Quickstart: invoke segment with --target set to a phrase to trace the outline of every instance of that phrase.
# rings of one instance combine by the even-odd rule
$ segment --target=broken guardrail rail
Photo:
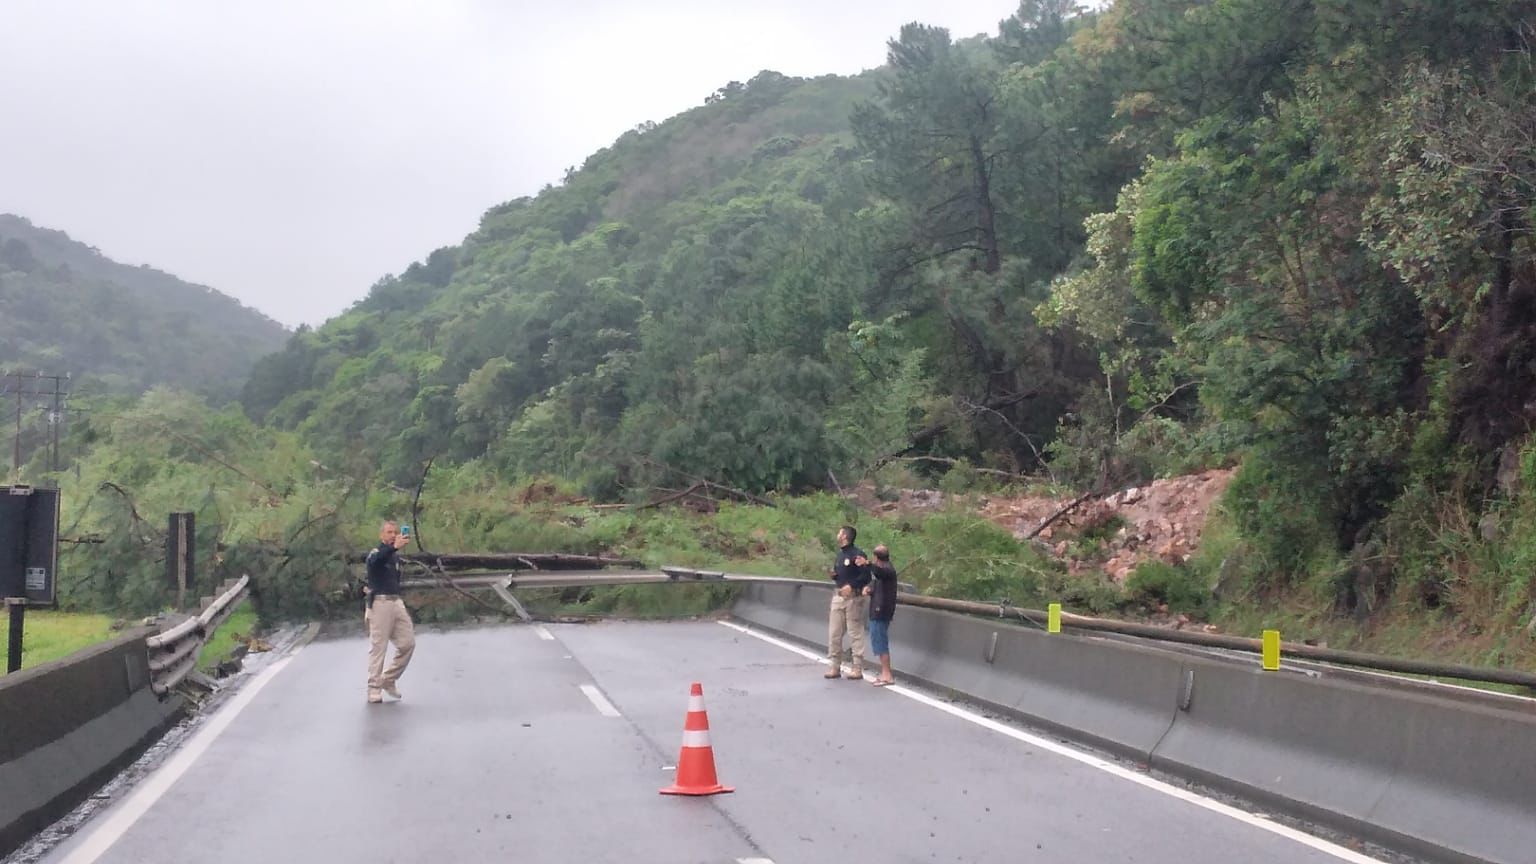
[[[195,669],[198,655],[212,633],[227,620],[241,599],[247,595],[251,578],[247,575],[224,584],[221,594],[206,600],[200,613],[146,639],[153,690],[158,696],[164,696],[176,687]]]

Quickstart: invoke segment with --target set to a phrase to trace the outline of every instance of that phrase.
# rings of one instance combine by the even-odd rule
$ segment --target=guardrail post
[[[169,514],[166,561],[168,582],[177,592],[176,605],[177,611],[185,611],[187,590],[194,580],[195,548],[195,516],[189,512]]]
[[[1279,630],[1264,630],[1263,635],[1263,643],[1262,647],[1263,659],[1263,670],[1268,671],[1278,671],[1280,667],[1281,641]]]
[[[1061,631],[1061,619],[1062,607],[1060,603],[1052,603],[1048,605],[1048,611],[1047,632],[1053,634],[1059,634]]]

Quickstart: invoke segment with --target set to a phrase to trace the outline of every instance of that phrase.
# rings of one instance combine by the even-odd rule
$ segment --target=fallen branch
[[[731,494],[761,506],[772,508],[776,506],[772,501],[732,487],[728,487],[711,481],[705,480],[703,483],[706,489],[712,488],[724,492]]]
[[[127,491],[117,484],[111,481],[105,481],[97,488],[102,489],[109,489],[119,494],[128,504],[133,527],[137,533],[141,544],[148,544],[148,540],[144,533],[144,521],[137,510],[133,498]]]
[[[1021,480],[1037,479],[1030,475],[997,469],[971,466],[970,470],[983,474]],[[953,466],[958,465],[960,461],[952,458],[932,456],[906,456],[900,457],[892,461],[913,462],[928,462]]]
[[[950,421],[942,421],[924,428],[913,435],[906,446],[898,450],[881,456],[871,466],[870,470],[876,470],[892,462],[932,443],[950,429]],[[969,400],[961,399],[965,404],[967,416],[973,416],[984,411],[995,412],[1035,397],[1039,391],[1026,391],[1021,393],[995,399],[982,404],[973,403]]]
[[[730,487],[684,471],[673,466],[658,463],[647,459],[646,463],[663,469],[692,482],[695,487],[701,487],[706,491],[711,488],[721,491],[766,507],[776,507],[774,503],[766,499],[733,487]]]
[[[421,477],[413,495],[411,508],[412,520],[410,529],[414,531],[415,543],[424,553],[428,551],[421,538],[419,512],[419,501],[432,466],[435,460],[435,456],[428,459],[423,469]]]
[[[698,493],[705,487],[701,481],[681,491],[670,494],[635,507],[635,511],[650,509],[685,498]]]
[[[483,607],[504,617],[512,617],[512,613],[503,607],[493,605],[458,585],[447,573],[439,563],[435,568],[439,579],[453,591]]]
[[[1059,519],[1074,510],[1089,499],[1104,495],[1101,490],[1092,490],[1081,495],[1049,516],[1023,539],[1030,540],[1036,538],[1047,528]]]
[[[164,424],[153,421],[145,421],[179,440],[215,463],[231,471],[264,490],[275,499],[281,500],[287,496],[280,493],[270,485],[244,469],[232,463],[201,444],[189,436],[180,433],[170,428]]]
[[[322,521],[337,516],[339,512],[339,506],[322,512],[309,519],[298,528],[287,540],[284,545],[285,549],[289,548],[307,530]]]

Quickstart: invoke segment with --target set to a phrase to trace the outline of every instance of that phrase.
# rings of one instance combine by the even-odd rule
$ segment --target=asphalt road
[[[420,634],[417,656],[401,683],[404,701],[369,706],[364,700],[365,643],[360,639],[316,642],[252,680],[154,773],[45,860],[49,862],[410,862],[776,862],[782,864],[869,862],[1135,862],[1139,864],[1304,864],[1371,859],[1143,777],[1134,771],[973,714],[920,692],[820,677],[824,667],[788,646],[716,622],[507,627]],[[672,781],[691,681],[703,683],[721,782],[738,787],[734,794],[695,800],[660,796],[656,790]]]

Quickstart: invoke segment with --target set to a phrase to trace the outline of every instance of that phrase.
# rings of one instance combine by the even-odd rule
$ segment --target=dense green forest
[[[429,461],[462,500],[487,500],[533,475],[557,475],[597,499],[625,500],[701,477],[752,492],[811,493],[861,481],[934,482],[986,469],[1099,491],[1214,464],[1240,466],[1221,508],[1219,552],[1189,563],[1189,580],[1244,584],[1249,603],[1284,597],[1362,617],[1389,606],[1432,611],[1506,633],[1530,618],[1536,454],[1527,441],[1536,405],[1536,249],[1530,205],[1536,193],[1536,3],[1513,0],[1118,0],[1095,12],[1061,0],[1025,0],[991,38],[955,41],[945,30],[912,23],[890,40],[887,66],[855,78],[794,79],[770,72],[722,87],[689,113],[630,131],[539,194],[491,208],[471,236],[380,282],[349,311],[258,362],[240,398],[247,417],[221,414],[199,422],[307,450],[272,501],[322,482],[351,490],[413,487]],[[312,541],[317,499],[282,530]],[[101,452],[128,459],[104,424]],[[956,590],[1004,594],[1007,579]]]
[[[212,289],[188,283],[152,268],[122,265],[60,231],[41,228],[20,217],[0,213],[0,370],[72,374],[76,393],[139,395],[157,384],[178,387],[223,403],[237,397],[255,360],[281,347],[286,333],[282,325]]]

